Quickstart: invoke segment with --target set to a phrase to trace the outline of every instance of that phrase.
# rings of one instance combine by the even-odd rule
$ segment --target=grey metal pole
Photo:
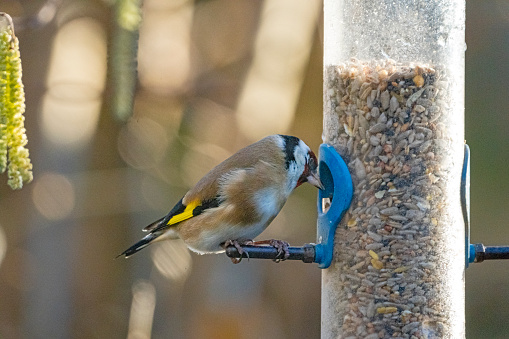
[[[353,178],[354,194],[352,205],[336,231],[334,262],[322,274],[322,338],[461,338],[465,336],[464,299],[465,234],[460,202],[460,184],[463,156],[464,130],[464,43],[465,0],[403,0],[397,1],[341,0],[324,0],[324,141],[334,146],[347,162]]]

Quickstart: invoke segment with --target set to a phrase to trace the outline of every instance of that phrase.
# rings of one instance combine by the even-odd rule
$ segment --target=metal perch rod
[[[482,262],[485,260],[509,259],[509,246],[485,246],[482,244],[475,244],[475,262],[478,263]]]
[[[269,246],[257,246],[245,245],[241,247],[243,251],[242,256],[239,252],[234,246],[230,246],[225,249],[227,256],[231,258],[238,258],[261,259],[269,259],[276,260],[281,259],[281,255],[276,248]],[[302,247],[288,247],[289,257],[285,260],[301,260],[306,263],[313,263],[315,256],[315,245],[307,244]]]

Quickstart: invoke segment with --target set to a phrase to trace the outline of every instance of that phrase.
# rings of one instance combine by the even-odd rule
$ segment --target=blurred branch
[[[139,28],[141,21],[141,12],[142,0],[118,0],[115,4],[116,25],[113,37],[112,56],[112,78],[114,94],[113,97],[113,111],[117,118],[125,122],[132,114],[134,102],[134,93],[136,88],[137,78],[137,57],[139,34]]]

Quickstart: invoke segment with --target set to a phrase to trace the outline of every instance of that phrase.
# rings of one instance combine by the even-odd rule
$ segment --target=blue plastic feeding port
[[[469,264],[474,262],[475,258],[475,247],[470,244],[470,151],[469,147],[466,143],[464,146],[464,158],[461,177],[461,201],[462,211],[465,227],[465,260],[466,268],[468,268]]]
[[[344,214],[348,209],[351,203],[353,195],[353,186],[351,176],[345,162],[333,147],[327,144],[321,144],[319,151],[319,174],[321,182],[324,186],[324,190],[319,190],[318,199],[317,243],[315,246],[315,257],[314,262],[318,263],[320,268],[328,268],[332,262],[335,231]]]

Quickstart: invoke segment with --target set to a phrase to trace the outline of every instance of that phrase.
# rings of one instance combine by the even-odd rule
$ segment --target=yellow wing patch
[[[200,200],[194,200],[187,205],[183,212],[175,215],[167,222],[167,225],[172,225],[183,221],[191,218],[194,216],[193,211],[194,211],[196,207],[200,205]]]

